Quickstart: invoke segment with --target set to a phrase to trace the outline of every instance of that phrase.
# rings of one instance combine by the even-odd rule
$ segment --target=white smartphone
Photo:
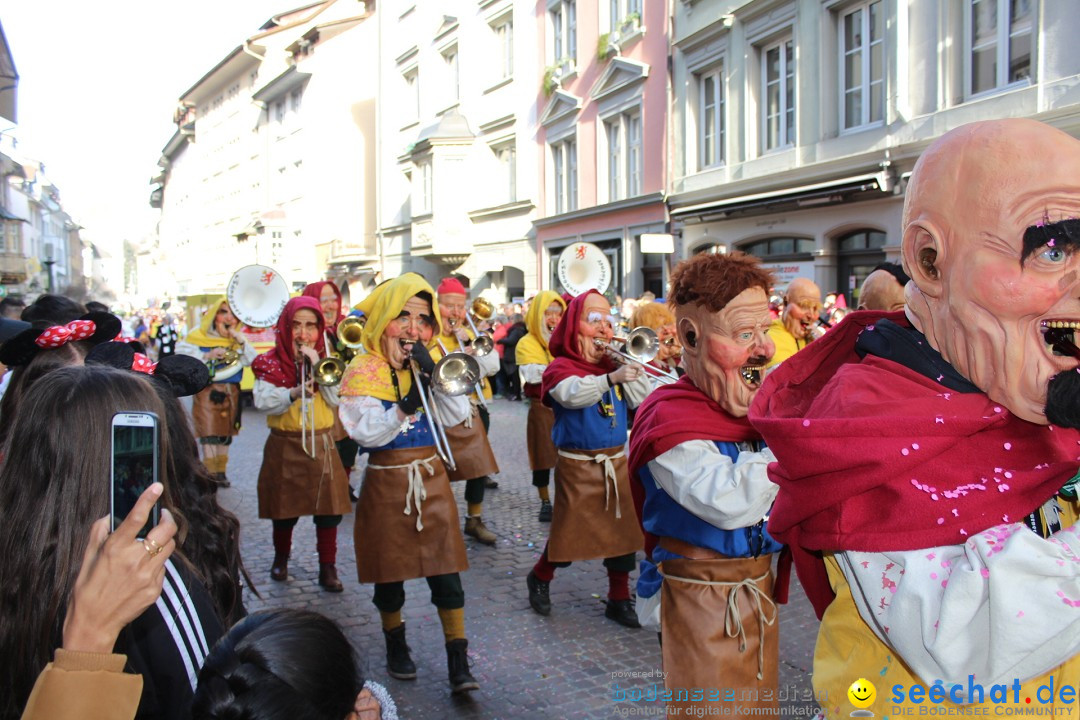
[[[159,479],[160,453],[160,424],[156,414],[146,411],[116,413],[112,419],[112,440],[111,499],[110,510],[112,531],[123,522],[145,490]],[[159,509],[155,502],[150,518],[137,535],[142,539],[158,523]]]

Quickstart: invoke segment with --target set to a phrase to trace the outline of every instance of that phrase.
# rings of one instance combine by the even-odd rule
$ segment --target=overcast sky
[[[59,189],[64,207],[84,228],[85,237],[113,246],[125,239],[139,240],[152,230],[157,213],[149,207],[150,181],[161,151],[173,132],[172,115],[179,96],[270,16],[307,3],[302,0],[108,0],[0,0],[0,19],[19,75],[17,132],[19,149],[45,163],[48,177]]]

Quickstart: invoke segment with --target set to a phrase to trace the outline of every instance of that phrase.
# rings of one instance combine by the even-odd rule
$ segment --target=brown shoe
[[[495,534],[488,530],[483,522],[481,517],[477,516],[469,516],[466,520],[464,528],[464,533],[473,537],[482,543],[489,545],[495,545],[497,538]]]
[[[335,564],[331,563],[320,563],[320,567],[318,583],[322,588],[329,592],[335,593],[339,593],[343,591],[343,585],[338,578]]]
[[[289,556],[285,555],[275,554],[270,574],[272,580],[280,582],[286,581],[288,577],[288,562]]]

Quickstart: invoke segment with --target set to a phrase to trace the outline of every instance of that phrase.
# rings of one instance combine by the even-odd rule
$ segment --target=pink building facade
[[[537,0],[536,17],[543,73],[538,94],[539,209],[542,219],[535,221],[540,287],[561,290],[554,271],[561,251],[574,242],[585,241],[599,246],[611,262],[613,282],[608,296],[636,297],[648,289],[662,298],[667,281],[667,255],[641,252],[640,235],[666,232],[669,224],[664,198],[668,151],[667,129],[669,28],[664,3],[641,0]]]

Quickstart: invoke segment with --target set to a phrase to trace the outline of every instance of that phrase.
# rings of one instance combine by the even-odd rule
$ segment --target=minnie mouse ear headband
[[[174,396],[182,397],[198,393],[210,383],[209,371],[205,364],[190,356],[180,355],[167,356],[157,363],[151,362],[147,356],[136,351],[132,343],[120,342],[107,342],[93,348],[87,355],[85,360],[86,364],[104,365],[120,369],[144,373],[168,385]]]
[[[106,312],[90,312],[78,319],[64,325],[31,328],[21,332],[6,342],[0,349],[0,363],[9,366],[28,365],[40,351],[59,348],[70,342],[83,342],[88,345],[95,346],[113,339],[121,331],[121,322],[116,316]]]

